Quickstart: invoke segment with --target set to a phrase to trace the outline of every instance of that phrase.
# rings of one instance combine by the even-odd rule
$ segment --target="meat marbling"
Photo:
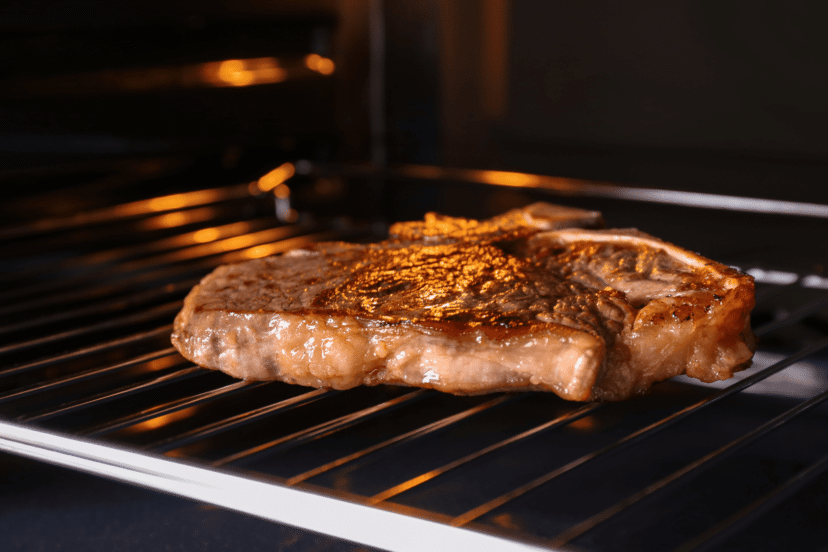
[[[570,400],[620,400],[646,391],[653,383],[684,373],[707,382],[726,378],[750,364],[754,345],[748,317],[754,301],[752,277],[635,230],[596,230],[576,227],[602,225],[599,213],[537,204],[481,222],[429,214],[424,221],[392,225],[390,239],[376,244],[321,243],[282,255],[219,267],[192,290],[176,320],[172,341],[184,356],[202,366],[250,380],[276,379],[301,385],[345,389],[359,385],[392,384],[432,388],[459,394],[474,394],[508,390],[548,390]]]

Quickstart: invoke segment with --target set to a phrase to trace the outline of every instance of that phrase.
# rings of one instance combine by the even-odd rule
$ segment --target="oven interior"
[[[409,166],[380,171],[360,166],[319,165],[301,159],[274,167],[280,182],[265,193],[267,177],[240,183],[234,174],[205,188],[202,162],[143,158],[85,167],[9,175],[6,180],[22,187],[56,178],[76,181],[75,186],[4,203],[1,402],[3,449],[290,524],[289,505],[251,499],[244,507],[216,491],[198,495],[177,487],[172,473],[181,466],[237,477],[263,491],[289,489],[358,506],[352,524],[379,512],[430,523],[392,545],[369,531],[356,536],[328,527],[321,512],[299,528],[375,548],[419,549],[429,533],[451,528],[458,548],[479,546],[463,539],[482,535],[505,547],[525,545],[576,550],[705,549],[732,545],[761,549],[826,542],[825,527],[808,512],[820,511],[826,497],[828,446],[822,438],[828,394],[828,280],[807,263],[826,247],[815,241],[824,226],[825,206],[776,202],[761,212],[694,206],[680,193],[642,195],[660,200],[628,199],[629,187],[548,177],[540,187],[520,188],[496,184],[499,173]],[[189,364],[169,346],[171,323],[189,289],[216,265],[274,254],[318,240],[368,241],[381,238],[389,221],[420,217],[422,196],[435,208],[455,214],[484,216],[539,199],[603,209],[608,225],[637,227],[740,268],[757,278],[757,305],[752,322],[760,341],[753,366],[734,380],[707,385],[682,377],[658,384],[648,396],[617,403],[571,403],[544,392],[460,397],[429,391],[382,386],[341,391],[307,389],[276,382],[245,382]],[[108,183],[87,205],[64,206],[68,198],[81,203],[79,189],[95,189],[102,179]],[[151,191],[170,179],[187,184],[176,194],[155,195]],[[50,216],[25,216],[43,203],[63,212]],[[142,467],[162,472],[160,478],[143,480]],[[473,195],[482,199],[465,208],[456,199]],[[138,460],[118,460],[122,451],[136,452]],[[381,202],[366,210],[365,194]]]
[[[242,512],[235,529],[273,536],[283,550],[434,550],[528,549],[604,550],[811,549],[828,544],[828,530],[813,513],[825,511],[827,491],[828,301],[824,126],[824,55],[799,55],[817,35],[776,17],[770,3],[710,15],[701,3],[680,16],[637,3],[596,16],[573,4],[534,1],[434,2],[248,2],[15,3],[0,9],[5,73],[0,86],[0,182],[4,188],[0,227],[0,450],[195,501],[209,511]],[[753,366],[730,381],[707,385],[682,377],[661,383],[647,396],[612,404],[576,404],[542,392],[461,397],[427,391],[383,386],[339,392],[240,380],[187,363],[168,341],[174,317],[189,289],[215,267],[326,240],[382,240],[390,223],[434,212],[483,218],[539,200],[602,211],[610,227],[634,227],[747,272],[757,279],[757,303],[752,322],[760,341]],[[655,27],[682,30],[684,50],[666,49],[636,10],[645,11]],[[31,514],[1,500],[0,529]],[[201,540],[183,537],[196,550]]]

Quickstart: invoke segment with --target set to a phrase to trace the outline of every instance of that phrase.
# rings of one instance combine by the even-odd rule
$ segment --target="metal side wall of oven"
[[[66,201],[66,192],[100,188],[79,168],[5,175],[5,182],[23,187],[57,178],[75,181],[74,188],[6,202],[0,243],[3,284],[0,305],[0,450],[19,455],[193,501],[207,519],[223,519],[216,512],[246,513],[233,527],[277,539],[282,549],[503,550],[527,548],[586,550],[812,549],[828,544],[828,530],[814,513],[825,511],[828,488],[828,441],[825,437],[828,393],[828,279],[816,264],[825,257],[827,205],[661,191],[523,174],[407,166],[378,173],[358,167],[321,167],[298,161],[280,165],[269,179],[214,183],[196,178],[180,165],[146,160],[95,165],[93,174],[109,183],[90,206],[62,216],[21,216],[32,204]],[[760,341],[753,366],[733,380],[709,385],[680,377],[656,386],[648,396],[613,404],[575,404],[541,392],[459,397],[423,390],[383,387],[338,391],[309,389],[276,382],[244,382],[190,364],[170,347],[171,323],[187,290],[216,265],[274,254],[321,239],[367,240],[380,238],[387,221],[421,216],[423,207],[412,200],[427,197],[428,206],[455,214],[486,216],[521,203],[542,199],[603,210],[609,226],[634,226],[742,269],[757,278],[757,305],[753,323]],[[373,217],[364,203],[382,189],[382,212]],[[168,189],[171,179],[182,183],[179,193],[152,194],[152,189]],[[6,502],[6,520],[26,517]],[[204,526],[204,543],[219,530]],[[85,508],[82,495],[68,507]],[[34,513],[48,504],[27,504]],[[460,200],[474,195],[475,208]]]

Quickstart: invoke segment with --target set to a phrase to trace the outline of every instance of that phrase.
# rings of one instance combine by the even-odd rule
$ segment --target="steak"
[[[576,228],[602,225],[599,213],[536,204],[483,222],[431,214],[422,221],[393,225],[388,240],[372,244],[323,243],[277,256],[219,267],[190,292],[176,320],[172,341],[181,354],[197,364],[249,380],[279,380],[306,386],[345,389],[360,385],[392,384],[431,388],[460,395],[517,390],[546,390],[570,400],[619,400],[645,392],[654,383],[683,373],[707,382],[724,379],[750,364],[754,345],[748,317],[754,301],[752,277],[635,230],[607,230]]]

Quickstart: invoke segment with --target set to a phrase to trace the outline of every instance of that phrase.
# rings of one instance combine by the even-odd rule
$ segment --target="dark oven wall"
[[[538,0],[464,0],[449,3],[429,0],[386,3],[387,25],[389,158],[393,161],[422,162],[455,166],[519,171],[611,181],[633,185],[827,203],[828,143],[825,134],[828,112],[824,99],[828,93],[828,41],[820,26],[826,7],[815,2],[676,2],[579,3]]]

